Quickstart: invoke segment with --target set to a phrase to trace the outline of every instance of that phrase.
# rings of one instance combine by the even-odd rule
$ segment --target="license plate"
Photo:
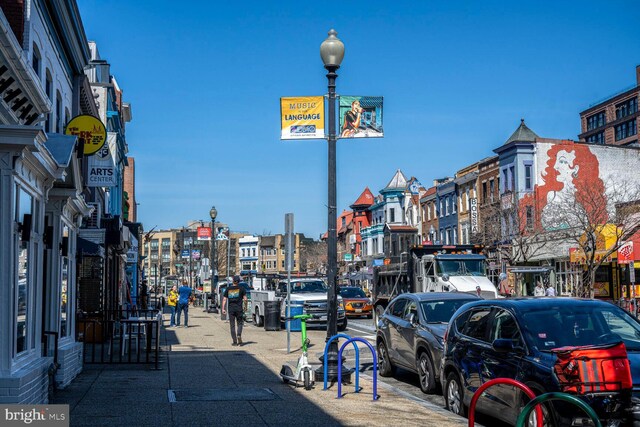
[[[362,311],[362,309],[355,309],[356,314],[357,313],[361,313]]]

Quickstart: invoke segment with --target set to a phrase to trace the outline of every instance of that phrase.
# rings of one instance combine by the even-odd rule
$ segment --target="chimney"
[[[640,65],[637,65],[636,68],[636,74],[637,86],[640,86]]]

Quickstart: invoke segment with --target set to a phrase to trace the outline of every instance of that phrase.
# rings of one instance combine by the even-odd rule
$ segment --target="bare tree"
[[[582,192],[579,188],[566,194],[553,204],[553,208],[547,215],[547,223],[553,226],[556,233],[575,247],[584,267],[583,279],[574,290],[575,296],[593,298],[596,272],[604,262],[609,262],[611,256],[640,230],[640,186],[636,183],[622,183],[611,180],[604,183],[604,191],[590,188]]]
[[[311,242],[306,242],[301,246],[300,253],[300,270],[313,271],[322,274],[326,271],[327,257],[327,245],[325,241],[309,241]]]

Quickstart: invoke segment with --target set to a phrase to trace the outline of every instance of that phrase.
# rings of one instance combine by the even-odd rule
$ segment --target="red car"
[[[373,312],[373,307],[370,299],[366,297],[364,291],[358,287],[341,287],[339,292],[343,299],[345,312],[348,317],[360,317],[365,316],[368,318],[372,318]]]

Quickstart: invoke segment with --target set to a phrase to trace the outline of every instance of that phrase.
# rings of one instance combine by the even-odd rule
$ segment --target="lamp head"
[[[320,54],[323,62],[326,68],[334,67],[339,68],[344,56],[345,50],[344,45],[341,40],[337,38],[337,32],[332,29],[328,33],[328,37],[323,41],[320,47]]]
[[[210,210],[210,216],[212,220],[216,220],[215,219],[217,216],[217,211],[215,207],[216,206],[212,206],[212,208]]]

